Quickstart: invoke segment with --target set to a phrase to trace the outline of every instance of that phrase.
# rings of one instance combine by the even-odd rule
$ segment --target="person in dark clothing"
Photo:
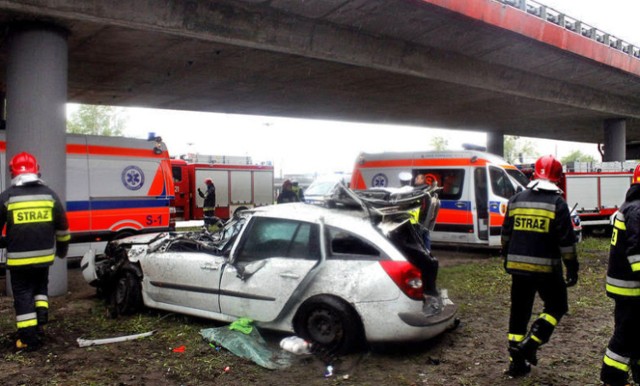
[[[568,207],[555,184],[562,178],[562,165],[552,156],[542,156],[535,164],[535,180],[530,183],[525,190],[513,196],[509,201],[505,218],[502,228],[502,242],[506,271],[512,275],[511,306],[508,337],[510,358],[510,364],[506,374],[514,377],[526,375],[530,370],[530,365],[537,365],[537,348],[549,341],[555,327],[568,309],[567,288],[577,284],[579,267],[576,250],[576,239],[573,229]],[[527,331],[536,292],[544,303],[543,313],[532,323],[531,328]],[[563,278],[562,262],[566,267],[566,282]]]
[[[634,383],[640,384],[640,165],[637,165],[633,175],[632,183],[626,194],[625,200],[616,214],[614,220],[606,281],[606,294],[615,301],[614,316],[615,328],[606,350],[601,369],[601,379],[606,386],[619,386],[628,385],[628,374],[631,370]]]
[[[33,352],[42,346],[43,327],[48,321],[48,278],[49,268],[53,263],[56,255],[60,258],[66,257],[70,236],[67,216],[63,205],[55,192],[48,187],[39,177],[39,166],[35,157],[28,153],[24,152],[13,157],[9,165],[12,177],[11,186],[0,194],[0,230],[6,225],[7,266],[11,274],[11,285],[14,297],[18,335],[15,348]]]
[[[298,181],[294,180],[293,182],[292,180],[292,190],[296,195],[298,197],[298,201],[300,202],[304,202],[305,201],[304,196],[304,192],[302,188],[299,185]]]
[[[283,182],[282,187],[281,193],[277,196],[277,203],[279,204],[286,203],[299,202],[299,198],[297,194],[293,190],[293,186],[291,181],[287,179]]]
[[[205,181],[206,188],[206,192],[202,192],[202,190],[198,187],[198,193],[200,197],[204,199],[203,208],[203,212],[204,216],[210,218],[214,216],[216,201],[216,197],[215,186],[211,178],[206,178]]]

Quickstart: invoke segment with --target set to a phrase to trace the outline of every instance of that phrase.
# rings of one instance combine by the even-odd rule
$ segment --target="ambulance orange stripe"
[[[405,167],[428,166],[484,166],[488,163],[487,160],[479,158],[473,163],[470,158],[425,158],[423,159],[384,160],[380,160],[364,161],[366,162],[359,167],[363,169],[370,168],[392,168]]]
[[[154,178],[147,193],[148,196],[158,196],[162,195],[165,184],[165,180],[164,175],[162,168],[157,168]],[[171,192],[164,192],[167,194],[171,194]]]
[[[504,216],[499,215],[501,214],[494,213],[490,213],[490,226],[502,226],[504,220]]]
[[[447,209],[441,208],[438,213],[436,224],[472,224],[472,217],[468,211],[463,210],[459,210]]]
[[[87,154],[87,152],[91,155],[100,155],[126,157],[163,158],[168,158],[169,156],[167,151],[160,154],[154,153],[152,148],[147,149],[125,148],[106,146],[91,145],[71,144],[67,144],[67,154]]]

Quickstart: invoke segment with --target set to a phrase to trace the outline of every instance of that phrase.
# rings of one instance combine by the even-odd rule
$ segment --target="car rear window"
[[[329,226],[328,228],[329,242],[329,258],[338,259],[363,259],[361,258],[369,259],[374,258],[379,259],[382,253],[370,242],[354,234],[341,229]]]

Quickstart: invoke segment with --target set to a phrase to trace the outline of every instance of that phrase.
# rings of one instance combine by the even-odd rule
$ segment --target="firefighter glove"
[[[577,261],[578,260],[565,260],[566,270],[567,268],[566,275],[566,283],[567,287],[570,287],[575,286],[578,280],[578,275],[579,265]]]

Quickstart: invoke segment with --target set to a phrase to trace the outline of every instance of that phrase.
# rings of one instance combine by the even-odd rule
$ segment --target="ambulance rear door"
[[[506,171],[500,166],[490,164],[486,166],[486,173],[489,182],[487,192],[487,208],[488,214],[487,228],[484,232],[488,235],[488,241],[490,246],[500,246],[501,230],[505,215],[509,198],[513,196],[516,192],[516,187]],[[479,236],[482,234],[482,229],[479,228],[478,232]],[[478,197],[475,201],[478,202]]]

